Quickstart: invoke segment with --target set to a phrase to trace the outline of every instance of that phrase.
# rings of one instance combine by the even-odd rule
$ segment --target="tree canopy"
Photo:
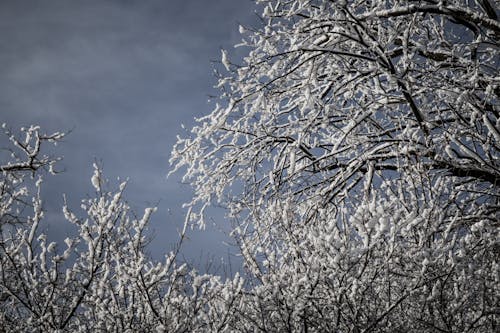
[[[189,137],[179,139],[171,159],[176,168],[187,167],[184,180],[194,185],[191,221],[204,226],[203,210],[211,204],[222,204],[235,225],[233,234],[240,246],[247,268],[258,281],[259,303],[283,321],[274,329],[306,330],[311,327],[321,331],[403,331],[485,331],[498,326],[498,238],[500,163],[500,129],[498,71],[499,59],[498,39],[500,32],[496,5],[486,1],[296,1],[258,1],[264,8],[261,28],[241,28],[244,37],[240,46],[250,50],[241,64],[233,64],[223,57],[226,74],[220,74],[221,104],[209,115],[198,120]]]
[[[147,256],[145,232],[153,207],[140,216],[133,214],[123,198],[126,182],[113,191],[97,165],[91,179],[96,196],[82,201],[83,216],[78,216],[65,204],[64,216],[79,232],[61,244],[51,243],[38,226],[44,218],[40,188],[45,169],[50,172],[58,159],[43,153],[43,145],[60,140],[64,134],[42,135],[38,126],[23,130],[24,139],[6,129],[13,145],[11,158],[0,163],[0,326],[5,331],[60,331],[257,332],[494,332],[500,328],[500,227],[500,179],[499,40],[498,3],[487,0],[467,1],[397,1],[257,0],[263,9],[260,26],[239,28],[247,55],[241,62],[231,62],[231,52],[223,51],[218,79],[221,100],[211,113],[197,120],[197,125],[176,143],[171,156],[173,172],[184,170],[184,181],[193,185],[194,193],[180,238],[181,243],[189,225],[204,227],[207,206],[223,206],[244,263],[243,273],[225,278],[211,274],[202,275],[177,260],[179,246],[158,263]]]

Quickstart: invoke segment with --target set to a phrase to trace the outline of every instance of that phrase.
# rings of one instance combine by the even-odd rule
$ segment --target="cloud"
[[[0,38],[2,45],[0,55],[0,113],[4,121],[15,127],[33,123],[39,124],[48,131],[73,130],[57,151],[66,158],[61,164],[67,171],[61,175],[47,180],[46,198],[49,217],[60,213],[61,193],[68,193],[72,205],[78,207],[81,198],[91,194],[89,179],[93,160],[102,161],[107,176],[111,179],[130,177],[129,197],[139,211],[147,204],[161,202],[160,212],[153,219],[160,241],[168,243],[176,240],[171,224],[176,225],[183,222],[181,203],[189,198],[189,188],[179,186],[179,177],[166,178],[169,153],[182,122],[189,127],[193,122],[193,118],[209,112],[211,107],[206,101],[214,81],[209,61],[220,58],[220,47],[228,47],[237,42],[237,22],[252,20],[251,1],[224,0],[207,2],[198,0],[110,1],[21,1],[5,0],[0,3]],[[207,238],[187,249],[187,256],[196,256],[206,243],[219,254],[221,235],[215,232],[202,234]],[[223,219],[220,213],[214,213],[216,219]]]

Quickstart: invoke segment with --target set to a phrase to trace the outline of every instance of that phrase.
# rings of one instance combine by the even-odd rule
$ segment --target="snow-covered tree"
[[[36,125],[22,130],[22,137],[4,127],[12,145],[0,154],[0,332],[472,332],[497,332],[500,326],[500,178],[499,41],[498,4],[488,0],[410,1],[257,0],[264,10],[260,27],[239,27],[248,55],[239,64],[231,61],[230,52],[222,51],[221,101],[212,113],[200,119],[187,138],[179,138],[171,156],[175,171],[186,167],[184,180],[193,184],[194,194],[177,248],[158,262],[147,256],[146,231],[153,207],[137,217],[123,198],[126,182],[113,189],[96,165],[91,180],[95,196],[83,200],[79,212],[65,203],[61,211],[77,232],[58,244],[43,232],[43,177],[54,172],[58,159],[45,152],[45,145],[59,142],[65,134],[44,135]],[[243,258],[245,274],[227,278],[199,273],[176,259],[188,225],[204,227],[205,209],[211,205],[225,206],[235,242]]]
[[[216,331],[228,326],[234,306],[233,301],[243,287],[243,280],[237,275],[225,281],[218,276],[200,275],[186,265],[176,262],[180,242],[175,251],[166,254],[163,261],[155,262],[146,255],[146,228],[151,215],[155,209],[149,208],[139,217],[132,213],[123,196],[126,183],[121,183],[116,191],[107,190],[109,185],[96,165],[91,180],[96,196],[82,201],[83,217],[79,217],[65,204],[62,210],[67,221],[75,226],[76,234],[68,236],[62,244],[50,241],[50,235],[43,233],[44,214],[41,193],[43,169],[53,172],[53,167],[58,159],[43,153],[45,144],[62,140],[63,134],[42,135],[38,127],[23,129],[26,138],[22,139],[6,129],[12,144],[11,153],[1,165],[0,190],[0,332],[175,332]],[[183,230],[180,240],[185,236]]]
[[[257,0],[263,7],[262,26],[255,28],[242,27],[243,41],[239,46],[249,50],[242,63],[232,63],[223,51],[223,64],[229,75],[220,75],[221,102],[212,113],[200,119],[187,138],[179,138],[170,159],[176,170],[186,166],[184,180],[195,187],[190,221],[203,227],[205,207],[215,204],[224,206],[234,226],[232,234],[240,247],[253,287],[243,299],[239,326],[265,331],[400,332],[496,331],[500,324],[499,256],[500,184],[499,36],[498,3],[486,0],[470,1],[395,1]]]

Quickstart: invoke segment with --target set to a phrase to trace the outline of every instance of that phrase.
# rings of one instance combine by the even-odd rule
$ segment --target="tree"
[[[95,196],[82,201],[82,217],[63,204],[64,217],[78,231],[59,245],[41,231],[44,218],[41,190],[45,174],[53,172],[58,159],[44,152],[47,144],[59,142],[65,134],[44,135],[37,126],[21,130],[25,138],[5,129],[12,145],[0,159],[0,332],[27,332],[193,332],[495,332],[500,327],[499,252],[500,188],[500,130],[498,68],[498,37],[500,33],[496,5],[486,1],[364,1],[274,0],[258,1],[264,8],[261,28],[240,28],[249,52],[241,65],[233,64],[225,50],[221,62],[228,74],[219,78],[222,103],[210,114],[200,119],[188,138],[179,138],[172,154],[173,171],[186,167],[184,180],[191,183],[195,191],[177,248],[159,262],[147,257],[145,231],[154,207],[138,216],[132,212],[124,199],[126,181],[113,190],[96,164],[91,180]],[[202,275],[176,259],[188,225],[204,226],[204,209],[215,204],[224,206],[233,225],[231,233],[244,259],[245,274],[224,279],[216,275]]]
[[[195,192],[189,221],[204,227],[204,209],[213,204],[223,205],[234,224],[232,235],[238,243],[254,287],[244,298],[239,327],[257,327],[263,331],[411,332],[494,331],[499,328],[500,300],[498,261],[499,245],[500,124],[498,75],[500,26],[495,2],[483,1],[273,1],[258,1],[264,8],[261,27],[256,29],[240,28],[244,35],[241,46],[250,49],[242,65],[232,64],[224,52],[223,64],[230,75],[219,75],[222,103],[210,114],[200,119],[188,138],[179,138],[170,159],[176,170],[186,166],[184,180],[192,184]]]
[[[63,209],[66,220],[75,226],[77,233],[65,239],[63,244],[49,241],[49,236],[40,231],[44,218],[41,194],[43,170],[52,171],[58,159],[43,153],[45,144],[59,142],[65,134],[42,135],[38,127],[23,129],[25,139],[20,139],[9,130],[5,130],[13,144],[10,160],[1,165],[0,232],[0,332],[178,332],[207,330],[214,331],[226,325],[232,309],[231,302],[242,287],[242,279],[237,275],[223,282],[219,276],[199,275],[185,264],[179,264],[176,259],[185,231],[181,233],[179,243],[174,251],[166,254],[163,262],[153,262],[146,254],[146,228],[154,208],[148,208],[140,218],[133,214],[123,198],[126,183],[121,183],[116,191],[110,191],[100,169],[95,165],[91,181],[95,191],[95,197],[81,201],[85,216],[80,218],[65,204]]]

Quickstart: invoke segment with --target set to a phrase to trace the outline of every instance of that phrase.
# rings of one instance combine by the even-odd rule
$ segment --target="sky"
[[[239,54],[231,47],[241,41],[237,25],[256,26],[256,7],[252,0],[33,0],[1,0],[0,5],[0,121],[13,129],[36,124],[46,132],[71,131],[55,152],[64,159],[57,166],[65,172],[53,177],[45,177],[44,204],[47,220],[44,231],[56,239],[64,239],[72,230],[62,218],[63,193],[67,195],[70,206],[78,210],[80,199],[92,196],[93,189],[90,183],[93,163],[97,161],[103,168],[104,174],[116,186],[119,178],[130,178],[125,196],[138,215],[145,207],[159,206],[150,227],[154,237],[149,246],[152,257],[159,258],[176,243],[186,210],[181,207],[191,196],[190,187],[180,182],[181,173],[166,177],[170,169],[168,159],[177,134],[183,136],[182,123],[189,129],[194,123],[194,118],[207,114],[214,108],[208,97],[215,93],[213,68],[221,68],[219,62],[222,47],[236,60]],[[191,231],[181,250],[184,257],[202,270],[209,260],[227,259],[231,249],[226,245],[228,225],[220,211],[212,211],[212,224],[204,231]]]

